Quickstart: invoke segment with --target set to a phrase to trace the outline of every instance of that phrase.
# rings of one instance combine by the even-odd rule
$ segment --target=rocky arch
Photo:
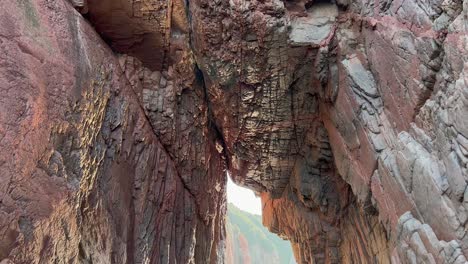
[[[255,190],[263,198],[264,225],[292,242],[298,263],[464,263],[465,255],[467,126],[463,118],[466,113],[466,28],[466,8],[458,2],[425,1],[421,3],[383,1],[336,1],[341,9],[328,5],[296,11],[289,1],[128,1],[62,1],[30,0],[21,4],[5,3],[1,13],[0,45],[6,47],[1,54],[0,79],[5,100],[0,105],[9,112],[0,116],[2,185],[0,192],[0,261],[7,263],[122,263],[223,263],[226,169],[236,182]],[[295,5],[306,7],[306,3],[295,1]],[[72,6],[85,14],[86,20]]]

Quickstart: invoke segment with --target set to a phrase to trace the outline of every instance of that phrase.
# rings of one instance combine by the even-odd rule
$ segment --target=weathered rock
[[[2,97],[0,105],[1,142],[0,233],[0,260],[8,263],[8,259],[14,263],[174,263],[222,263],[223,255],[225,200],[224,162],[212,141],[202,83],[196,81],[196,67],[185,57],[174,63],[158,79],[158,74],[146,69],[134,59],[132,67],[125,64],[104,43],[85,19],[64,1],[34,1],[10,2],[2,1],[0,15],[0,80]],[[165,86],[162,77],[171,80],[172,87],[165,90],[167,100],[182,101],[184,107],[174,108],[170,130],[159,126],[150,117],[143,94],[137,88],[160,90]],[[183,136],[172,142],[156,133],[170,133]],[[197,105],[190,105],[184,101],[199,100]]]
[[[225,172],[229,171],[236,182],[257,191],[264,204],[263,222],[271,231],[291,240],[298,263],[465,263],[468,252],[468,240],[465,229],[468,217],[468,33],[468,2],[443,0],[405,1],[339,1],[335,1],[142,0],[94,1],[38,0],[12,1],[0,0],[0,233],[0,263],[224,263]]]
[[[338,15],[338,9],[336,5],[332,4],[316,4],[311,7],[304,17],[293,18],[291,24],[291,32],[289,37],[293,45],[319,45],[332,35],[334,31],[335,22]]]

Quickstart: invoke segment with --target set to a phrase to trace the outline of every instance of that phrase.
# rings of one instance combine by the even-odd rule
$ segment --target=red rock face
[[[264,225],[292,242],[298,263],[464,263],[468,254],[465,226],[467,221],[468,107],[467,1],[329,1],[177,1],[145,0],[94,1],[0,0],[0,263],[224,263],[225,174],[228,169],[236,182],[257,191],[264,204]]]
[[[192,64],[184,58],[162,72],[151,72],[135,59],[115,56],[86,20],[65,1],[24,1],[23,3],[2,2],[1,21],[1,57],[0,78],[2,98],[0,119],[2,147],[1,151],[0,232],[4,234],[0,240],[0,260],[8,259],[16,263],[145,263],[221,263],[223,256],[222,248],[225,205],[225,189],[224,164],[211,135],[202,85],[195,77]],[[148,98],[174,104],[171,113],[163,113],[172,123],[160,118],[161,125],[152,119],[161,114],[147,102]]]

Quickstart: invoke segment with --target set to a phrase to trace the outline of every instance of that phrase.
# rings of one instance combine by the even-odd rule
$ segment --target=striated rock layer
[[[297,263],[466,263],[468,255],[468,189],[468,0],[393,0],[326,1],[298,0],[100,0],[29,0],[0,2],[0,263],[223,263],[225,242],[225,174],[228,170],[236,182],[254,190],[263,198],[263,224],[292,243]]]
[[[164,70],[153,72],[145,68],[135,58],[115,55],[84,18],[66,1],[2,1],[0,15],[0,81],[1,85],[0,138],[0,178],[0,261],[6,259],[16,263],[222,263],[224,234],[225,190],[224,163],[214,144],[202,82],[196,78],[190,54],[179,52],[180,57]]]

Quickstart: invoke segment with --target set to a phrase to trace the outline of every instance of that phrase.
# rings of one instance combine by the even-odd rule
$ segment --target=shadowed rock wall
[[[225,200],[224,164],[213,140],[206,107],[202,82],[195,77],[193,63],[182,54],[179,60],[163,71],[150,72],[132,57],[120,56],[113,53],[84,18],[65,1],[2,1],[0,15],[0,74],[1,94],[0,135],[1,140],[0,231],[0,261],[18,263],[175,263],[222,263],[223,255]]]
[[[464,263],[468,250],[465,227],[467,215],[468,101],[467,1],[307,1],[179,0],[60,1],[34,0],[11,2],[0,0],[0,108],[0,235],[0,263],[224,263],[225,173],[228,169],[236,182],[254,190],[263,198],[263,224],[292,243],[298,263]]]

